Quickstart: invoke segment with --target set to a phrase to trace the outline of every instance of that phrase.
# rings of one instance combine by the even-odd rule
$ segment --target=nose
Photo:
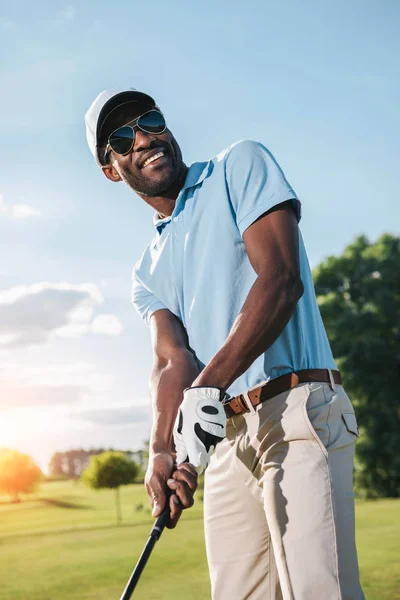
[[[152,134],[145,132],[138,128],[135,128],[135,132],[134,151],[138,151],[148,149],[153,141],[157,138]]]

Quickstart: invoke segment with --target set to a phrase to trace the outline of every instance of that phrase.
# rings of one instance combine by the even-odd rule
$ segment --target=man
[[[183,509],[192,505],[197,474],[206,468],[204,504],[206,545],[213,599],[362,600],[354,536],[354,508],[352,481],[354,446],[358,433],[355,415],[333,358],[317,305],[310,270],[300,230],[300,203],[272,155],[261,143],[238,142],[211,160],[185,166],[181,152],[153,98],[134,89],[99,94],[86,115],[87,141],[106,178],[114,182],[124,181],[137,195],[154,209],[155,236],[133,270],[133,304],[150,327],[155,362],[151,376],[153,423],[146,486],[156,517],[165,506],[167,489],[171,490],[169,526],[174,527]]]

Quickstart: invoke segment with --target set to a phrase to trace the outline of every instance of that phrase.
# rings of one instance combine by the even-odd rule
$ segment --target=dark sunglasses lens
[[[163,132],[166,127],[166,123],[164,118],[162,114],[157,111],[151,111],[139,117],[138,124],[139,127],[146,132],[158,134]]]
[[[131,149],[133,145],[134,137],[134,132],[132,128],[124,126],[113,132],[109,139],[109,143],[112,149],[118,154],[124,154],[128,153]]]

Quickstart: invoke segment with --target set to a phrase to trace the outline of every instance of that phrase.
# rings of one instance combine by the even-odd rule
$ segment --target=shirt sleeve
[[[132,278],[132,302],[137,311],[148,326],[150,318],[157,310],[168,308],[161,303],[151,291],[146,288],[137,275],[134,268]]]
[[[283,172],[273,156],[265,146],[258,142],[246,140],[235,144],[227,153],[225,166],[226,172],[226,179],[233,208],[236,214],[237,225],[242,236],[245,230],[263,214],[275,206],[285,201],[292,200],[298,223],[301,218],[301,205],[293,189],[287,181]]]

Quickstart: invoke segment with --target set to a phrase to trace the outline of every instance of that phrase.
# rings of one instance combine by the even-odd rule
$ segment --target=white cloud
[[[130,425],[136,422],[148,422],[150,418],[150,408],[140,408],[133,406],[112,406],[114,407],[78,411],[66,415],[71,419],[83,421],[87,421],[91,423],[107,426],[122,425]]]
[[[22,369],[20,363],[2,362],[0,366],[0,386],[6,382],[15,381],[25,386],[43,386],[47,385],[52,387],[61,386],[75,385],[87,388],[95,393],[103,393],[111,388],[113,376],[99,373],[95,364],[84,361],[80,361],[75,363],[57,364],[52,364],[38,367],[24,366]]]
[[[41,215],[40,211],[29,205],[25,204],[16,204],[10,208],[10,212],[13,218],[18,219],[22,219],[31,217],[40,216]]]
[[[0,194],[0,213],[5,214],[8,212],[8,208],[5,203],[4,198],[2,194]]]
[[[113,336],[119,335],[122,332],[123,326],[120,320],[115,315],[109,314],[98,315],[93,321],[92,324],[92,333],[103,334]]]
[[[13,345],[18,341],[19,337],[18,333],[12,333],[8,334],[0,334],[0,346],[5,345],[5,346],[9,345]]]
[[[111,390],[114,379],[112,375],[99,372],[96,365],[83,361],[70,364],[52,364],[41,367],[31,367],[9,362],[2,362],[0,366],[0,409],[5,409],[21,407],[32,407],[42,405],[53,405],[77,403],[85,400],[98,399]]]
[[[3,214],[9,218],[18,220],[27,218],[40,216],[41,214],[39,210],[29,205],[24,203],[10,204],[6,204],[6,203],[2,195],[0,193],[0,214]]]
[[[41,282],[36,284],[28,285],[23,285],[0,291],[0,346],[11,346],[20,345],[25,346],[44,343],[54,337],[78,337],[92,332],[107,335],[118,335],[122,330],[122,325],[118,318],[113,315],[100,315],[91,322],[92,317],[95,307],[103,303],[103,297],[97,286],[91,283],[78,284]]]
[[[1,396],[0,403],[0,409],[5,409],[21,407],[33,407],[43,405],[65,404],[76,403],[83,399],[87,390],[83,387],[74,385],[62,386],[46,386],[30,387],[18,385],[14,385],[6,386],[0,385]]]
[[[35,284],[15,286],[6,290],[0,290],[0,303],[5,305],[14,304],[24,299],[28,296],[35,296],[40,297],[41,294],[54,292],[60,296],[66,297],[70,294],[78,294],[86,301],[90,300],[97,303],[101,303],[103,298],[96,285],[91,283],[77,284],[71,284],[64,282],[55,284],[46,282],[40,282]],[[77,307],[73,306],[70,308],[71,314],[76,314]]]

